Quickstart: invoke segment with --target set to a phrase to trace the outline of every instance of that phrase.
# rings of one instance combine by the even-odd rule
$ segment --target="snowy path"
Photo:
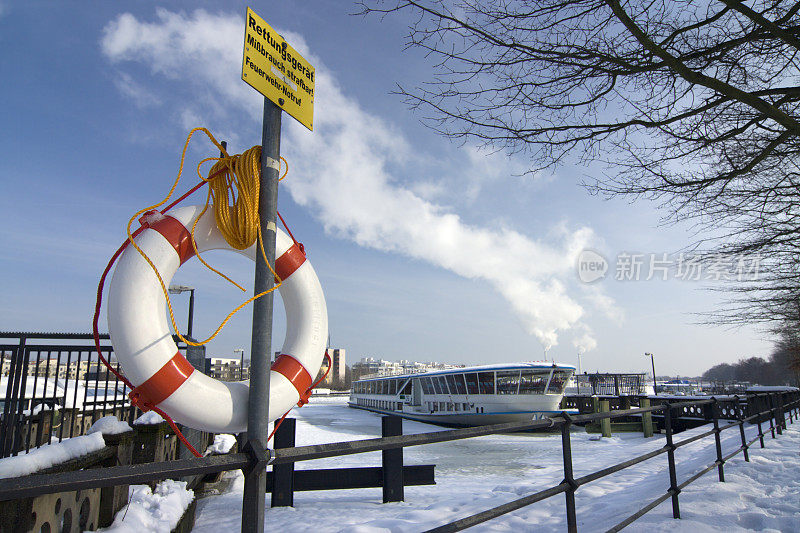
[[[353,533],[418,532],[519,498],[560,482],[563,477],[560,434],[498,435],[404,449],[406,464],[436,464],[436,486],[405,487],[406,502],[381,504],[381,489],[295,493],[295,508],[266,508],[265,531],[307,530],[310,523],[315,533],[336,532]],[[740,454],[726,464],[726,483],[719,483],[715,472],[710,472],[684,490],[680,497],[683,520],[672,520],[669,500],[624,530],[635,531],[800,531],[800,424],[794,424],[776,440],[766,437],[766,449],[751,448],[751,463],[745,463]],[[576,494],[578,526],[580,532],[604,531],[665,492],[668,482],[666,454],[581,487]],[[380,436],[380,420],[376,414],[347,408],[343,399],[317,400],[297,412],[297,445],[321,443]],[[663,435],[645,440],[638,434],[624,434],[600,440],[578,428],[571,435],[576,477],[664,446]],[[474,527],[468,531],[566,531],[563,495],[559,495]],[[200,500],[194,532],[239,531],[243,479],[240,474],[229,473],[236,478],[230,493]],[[715,459],[713,436],[676,450],[679,483]],[[298,469],[380,465],[380,452],[298,463]],[[740,442],[737,428],[723,432],[723,454],[736,448]],[[437,427],[404,420],[404,433],[438,431]],[[707,430],[708,426],[681,433],[676,441]],[[755,427],[747,427],[748,438],[756,435]]]

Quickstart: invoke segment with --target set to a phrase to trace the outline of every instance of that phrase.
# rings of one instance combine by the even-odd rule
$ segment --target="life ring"
[[[237,433],[246,430],[249,381],[222,382],[194,369],[178,350],[170,332],[165,311],[165,298],[155,273],[133,246],[128,246],[120,257],[110,285],[107,320],[114,352],[126,376],[135,386],[130,398],[140,407],[156,406],[178,422],[192,428],[219,433]],[[286,313],[286,335],[280,354],[270,370],[269,422],[277,419],[295,405],[307,402],[313,378],[320,368],[326,345],[328,330],[327,310],[323,293],[315,271],[302,250],[286,233],[277,229],[275,271],[283,281],[279,289]],[[202,211],[202,205],[174,209],[167,215],[152,217],[135,241],[155,265],[167,287],[179,267],[194,255],[190,232],[195,220]],[[236,251],[255,260],[256,244],[245,250],[236,250],[229,246],[218,229],[212,211],[208,210],[198,221],[194,235],[198,251],[225,249]]]

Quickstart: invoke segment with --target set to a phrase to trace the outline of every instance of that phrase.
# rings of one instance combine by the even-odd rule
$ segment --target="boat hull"
[[[508,423],[523,423],[535,421],[547,417],[556,416],[565,411],[571,414],[578,414],[577,410],[572,409],[555,411],[530,411],[487,413],[429,413],[401,411],[395,411],[358,405],[349,402],[347,406],[386,415],[395,415],[406,419],[438,425],[448,427],[470,427]]]

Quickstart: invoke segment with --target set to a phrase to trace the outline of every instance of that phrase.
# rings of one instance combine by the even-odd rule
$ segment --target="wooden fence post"
[[[643,434],[644,438],[652,437],[654,433],[653,429],[652,412],[646,412],[642,414],[642,422]],[[641,398],[640,401],[640,408],[650,408],[650,398]]]
[[[293,506],[294,472],[294,463],[288,463],[283,465],[273,465],[273,484],[271,496],[271,507],[276,507]],[[296,422],[295,418],[285,418],[278,428],[275,432],[273,445],[275,449],[290,448],[295,446]]]
[[[611,418],[604,418],[600,420],[602,436],[605,437],[611,437]],[[608,400],[603,400],[599,402],[600,412],[606,413],[610,411],[610,404]]]
[[[404,501],[403,456],[403,448],[386,449],[382,450],[383,503],[400,501]],[[382,437],[388,437],[402,435],[402,418],[398,416],[382,416]]]

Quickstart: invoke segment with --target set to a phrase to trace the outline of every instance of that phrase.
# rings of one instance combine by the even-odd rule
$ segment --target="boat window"
[[[558,370],[553,372],[549,387],[547,392],[550,394],[562,394],[572,373],[571,371],[560,371]]]
[[[468,373],[465,375],[467,390],[468,394],[478,394],[478,378],[477,374],[473,373]]]
[[[447,374],[446,378],[449,388],[451,394],[457,394],[458,390],[456,384],[456,376],[452,374]],[[460,393],[463,394],[463,392]]]
[[[495,394],[495,383],[494,372],[481,372],[478,374],[479,386],[479,394]]]
[[[427,395],[430,394],[435,394],[435,392],[433,386],[432,386],[430,378],[424,377],[426,378],[421,378],[420,381],[422,383],[422,387],[423,393]]]
[[[449,388],[446,377],[444,376],[439,376],[438,379],[443,391],[443,394],[451,394],[454,392],[449,389]]]
[[[402,388],[401,393],[404,394],[412,394],[412,381],[413,380],[409,379],[405,382],[405,384]]]
[[[519,390],[519,394],[544,394],[545,389],[550,370],[543,371],[530,369],[531,370],[522,370]]]
[[[497,394],[517,394],[520,377],[520,370],[515,371],[497,371]]]
[[[442,388],[440,382],[437,380],[439,379],[435,376],[430,378],[434,391],[435,394],[443,394]]]
[[[389,387],[388,394],[393,395],[397,394],[397,384],[398,386],[397,380],[393,379],[388,381]]]
[[[457,394],[466,394],[466,388],[464,380],[464,374],[455,374],[454,377],[455,385],[455,389]]]

